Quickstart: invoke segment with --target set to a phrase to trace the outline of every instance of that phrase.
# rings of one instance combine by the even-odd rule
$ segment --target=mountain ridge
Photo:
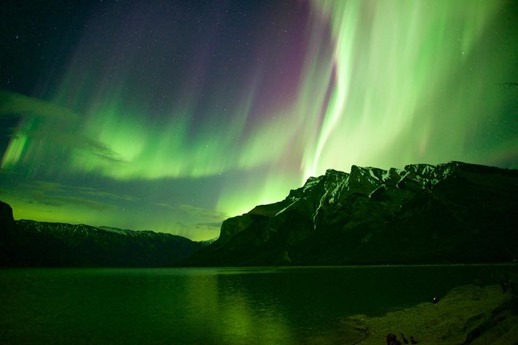
[[[268,205],[258,205],[245,214],[227,219],[222,223],[220,238],[207,248],[194,255],[190,262],[194,265],[278,265],[289,264],[304,265],[440,263],[467,263],[513,261],[518,256],[515,249],[508,245],[508,240],[518,240],[514,229],[518,228],[517,216],[518,171],[454,161],[434,166],[427,164],[410,164],[401,169],[392,168],[387,170],[353,165],[350,173],[329,169],[324,175],[309,178],[302,187],[291,190],[285,199]],[[495,241],[494,247],[487,243],[484,236]]]
[[[42,222],[30,220],[14,220],[12,216],[12,210],[8,204],[1,202],[0,207],[2,216],[0,219],[2,223],[0,246],[3,252],[0,258],[0,265],[7,266],[90,267],[152,267],[173,266],[184,260],[204,245],[176,235],[155,232],[148,230],[138,231],[108,227],[98,227],[82,224],[71,224],[55,222]]]
[[[256,206],[247,213],[226,219],[222,224],[219,238],[215,241],[195,242],[183,237],[146,230],[141,231],[76,224],[38,222],[29,220],[14,220],[11,207],[0,201],[0,264],[6,266],[115,266],[119,267],[198,266],[404,264],[492,263],[517,261],[518,250],[513,244],[518,242],[518,171],[454,161],[438,165],[410,164],[401,169],[352,166],[350,173],[329,169],[321,176],[308,178],[302,187],[290,190],[286,198],[274,203]]]

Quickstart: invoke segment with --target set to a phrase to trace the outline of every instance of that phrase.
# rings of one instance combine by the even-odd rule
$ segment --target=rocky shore
[[[518,345],[518,316],[516,299],[500,285],[482,286],[468,285],[455,288],[442,298],[435,302],[423,303],[413,307],[388,313],[379,317],[368,317],[364,315],[355,315],[344,320],[342,324],[343,328],[337,335],[336,343],[345,344],[372,345],[388,344],[392,345],[410,343],[432,345],[456,345],[460,344],[483,345]],[[397,340],[391,342],[386,339],[388,334],[393,334]],[[312,339],[311,343],[321,343],[321,339]]]

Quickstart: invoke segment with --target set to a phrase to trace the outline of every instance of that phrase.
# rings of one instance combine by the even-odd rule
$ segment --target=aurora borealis
[[[387,168],[413,163],[435,164],[455,160],[518,169],[518,2],[493,0],[281,1],[153,1],[70,1],[14,1],[1,4],[2,27],[0,112],[1,142],[0,199],[12,204],[15,218],[156,230],[182,235],[197,240],[217,237],[221,220],[247,211],[259,204],[280,200],[309,177],[323,174],[327,168],[349,171],[351,164]]]

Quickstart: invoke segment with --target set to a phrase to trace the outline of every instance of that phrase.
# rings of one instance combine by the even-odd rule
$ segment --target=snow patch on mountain
[[[427,164],[416,164],[406,165],[403,169],[391,168],[387,170],[371,167],[362,167],[353,165],[349,173],[328,169],[324,175],[317,177],[310,177],[302,187],[291,191],[284,201],[286,205],[274,215],[278,216],[292,209],[303,202],[313,205],[314,210],[312,215],[313,221],[313,228],[317,230],[318,220],[321,213],[330,206],[341,207],[344,200],[352,195],[361,195],[370,199],[377,197],[381,198],[388,189],[403,190],[431,190],[438,184],[456,174],[458,167],[466,163],[452,162],[435,166]],[[322,191],[318,190],[323,187]]]

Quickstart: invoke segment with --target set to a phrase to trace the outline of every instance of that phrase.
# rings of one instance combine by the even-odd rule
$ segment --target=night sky
[[[301,1],[291,0],[137,1],[47,1],[7,0],[0,2],[0,199],[12,205],[15,219],[29,219],[170,232],[198,240],[217,237],[222,219],[246,212],[258,204],[282,200],[292,188],[299,188],[309,176],[318,176],[330,168],[349,172],[351,165],[402,168],[406,163],[441,163],[454,160],[518,169],[518,1],[478,0],[370,0]]]

